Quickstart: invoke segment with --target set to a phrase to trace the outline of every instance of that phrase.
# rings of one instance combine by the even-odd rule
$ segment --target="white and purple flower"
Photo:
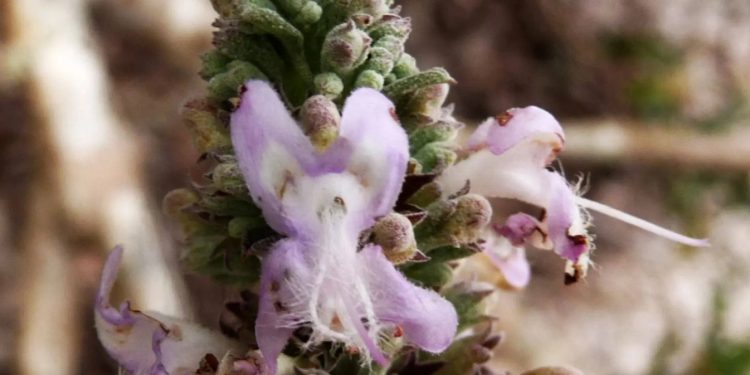
[[[407,341],[429,352],[442,352],[451,342],[457,330],[457,316],[453,306],[434,291],[423,289],[411,284],[384,256],[380,247],[370,244],[360,248],[360,233],[374,224],[376,219],[391,212],[401,188],[409,158],[407,136],[395,117],[394,105],[378,91],[364,88],[354,91],[345,103],[338,139],[325,150],[317,150],[295,122],[275,91],[264,81],[250,81],[245,85],[240,105],[231,118],[231,135],[237,158],[251,195],[272,228],[287,237],[276,243],[262,261],[260,307],[256,327],[259,347],[271,371],[275,372],[277,359],[294,330],[302,326],[313,327],[312,342],[333,341],[349,346],[382,365],[389,362],[377,343],[386,330],[401,330]]]
[[[616,218],[675,241],[692,246],[707,246],[709,242],[683,236],[596,202],[580,197],[562,175],[547,168],[564,146],[565,137],[559,122],[549,113],[537,107],[532,106],[523,108],[514,108],[495,118],[490,118],[481,124],[471,136],[463,150],[465,158],[446,170],[437,180],[447,195],[459,190],[469,182],[470,191],[491,198],[503,198],[514,199],[535,205],[544,209],[542,217],[538,219],[525,213],[512,214],[502,225],[492,224],[486,231],[485,251],[502,272],[507,283],[514,287],[523,287],[529,282],[530,270],[523,249],[526,244],[545,249],[552,249],[567,261],[566,281],[574,281],[585,275],[589,262],[591,239],[587,232],[588,219],[583,209],[590,209]]]
[[[265,366],[260,359],[241,343],[229,339],[216,332],[191,322],[166,316],[155,312],[143,312],[132,309],[127,301],[118,308],[110,306],[109,297],[117,275],[123,252],[122,247],[117,247],[110,253],[103,270],[101,284],[96,297],[95,316],[96,329],[101,343],[110,355],[128,372],[135,375],[194,375],[202,360],[208,356],[221,360],[220,366],[229,370],[216,374],[229,374],[242,375],[261,375],[267,373]]]

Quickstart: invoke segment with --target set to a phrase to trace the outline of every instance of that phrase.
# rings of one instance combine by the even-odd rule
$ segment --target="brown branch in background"
[[[687,129],[668,126],[648,126],[613,120],[564,121],[566,136],[566,149],[563,155],[566,159],[583,161],[588,163],[619,164],[626,162],[636,162],[657,165],[677,165],[693,168],[750,171],[750,126],[736,126],[724,132],[705,133]]]
[[[9,47],[22,57],[29,98],[37,121],[33,135],[41,167],[34,171],[33,186],[25,206],[27,218],[20,242],[25,271],[20,322],[20,344],[18,350],[18,374],[74,374],[78,368],[81,329],[92,326],[92,322],[82,322],[85,309],[91,309],[92,295],[79,296],[81,287],[73,264],[75,258],[91,253],[100,255],[116,243],[123,243],[128,250],[125,262],[128,294],[137,306],[183,317],[186,313],[187,300],[182,283],[165,258],[165,241],[145,191],[142,173],[143,153],[137,140],[114,114],[110,105],[108,77],[100,57],[95,52],[88,37],[86,2],[82,0],[11,0],[10,5],[13,29]]]

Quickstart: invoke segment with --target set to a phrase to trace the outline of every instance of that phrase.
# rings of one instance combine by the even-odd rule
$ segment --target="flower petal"
[[[231,137],[235,152],[246,183],[256,204],[261,207],[268,224],[278,232],[291,235],[295,229],[287,216],[281,201],[287,188],[298,177],[304,174],[303,170],[314,162],[310,159],[314,152],[312,145],[289,113],[275,90],[267,82],[254,80],[246,82],[238,109],[231,114]]]
[[[288,283],[290,277],[305,277],[304,267],[299,266],[305,263],[298,243],[290,240],[282,240],[276,244],[269,254],[263,259],[260,292],[259,311],[256,321],[255,330],[259,348],[265,359],[270,373],[275,375],[277,368],[277,360],[296,327],[293,323],[295,319],[284,316],[290,313],[291,305],[295,298],[290,294],[294,292]]]
[[[512,287],[518,289],[525,287],[530,282],[531,271],[530,266],[526,258],[525,251],[523,247],[513,245],[510,240],[503,236],[491,233],[485,236],[487,243],[484,244],[484,252],[501,272],[506,283]]]
[[[456,312],[453,305],[434,291],[420,288],[410,282],[387,260],[378,246],[371,245],[366,247],[359,253],[361,268],[370,288],[377,317],[381,322],[389,322],[400,326],[403,330],[406,338],[412,343],[426,351],[436,353],[443,351],[450,345],[456,333],[458,321]]]
[[[352,148],[353,152],[347,164],[347,170],[358,178],[368,191],[368,210],[373,217],[383,216],[389,212],[395,204],[403,182],[409,157],[408,137],[396,118],[394,104],[380,92],[367,88],[362,88],[353,92],[346,101],[343,112],[340,135]]]
[[[122,367],[134,374],[192,374],[199,366],[200,361],[208,352],[220,357],[229,352],[243,354],[246,350],[241,345],[205,328],[192,323],[154,313],[144,313],[131,309],[127,302],[123,303],[119,310],[109,305],[109,296],[116,278],[123,251],[122,247],[117,247],[111,253],[104,266],[100,288],[97,294],[95,312],[96,327],[100,341],[108,352]]]

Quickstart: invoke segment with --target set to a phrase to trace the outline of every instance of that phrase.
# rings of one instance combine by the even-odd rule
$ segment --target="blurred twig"
[[[699,168],[727,170],[750,170],[750,126],[736,126],[728,131],[720,133],[703,133],[690,129],[662,126],[649,126],[613,120],[565,121],[566,149],[563,155],[569,159],[576,159],[588,162],[611,164],[626,162],[638,162],[650,164],[675,165]]]
[[[80,308],[91,308],[91,295],[78,298],[76,277],[71,266],[72,258],[83,250],[93,248],[105,251],[116,243],[124,243],[129,250],[125,267],[130,276],[128,289],[138,305],[180,316],[187,312],[184,287],[164,258],[164,242],[144,189],[142,174],[143,154],[136,139],[115,115],[108,101],[109,79],[100,57],[91,46],[86,15],[86,2],[82,0],[11,0],[9,9],[13,27],[9,47],[22,56],[25,65],[23,77],[37,122],[33,142],[42,165],[36,172],[33,189],[26,204],[27,223],[21,241],[25,266],[23,307],[20,321],[19,374],[71,374],[76,372],[83,313]]]

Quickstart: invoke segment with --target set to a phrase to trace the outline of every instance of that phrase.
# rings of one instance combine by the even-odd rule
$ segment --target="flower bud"
[[[227,162],[216,165],[212,172],[212,180],[215,187],[222,191],[232,194],[247,194],[247,188],[238,165],[236,162]]]
[[[446,231],[453,237],[455,241],[462,244],[476,242],[491,219],[492,215],[492,207],[486,198],[477,194],[467,194],[459,197],[455,198],[455,212],[449,217],[445,227]]]
[[[194,191],[189,189],[182,188],[168,192],[165,196],[162,203],[162,211],[168,216],[172,218],[179,218],[182,212],[182,210],[196,203],[200,200],[200,196]]]
[[[376,19],[380,18],[390,10],[390,5],[391,1],[387,0],[350,0],[347,9],[350,14],[357,14],[357,13],[370,15]]]
[[[424,115],[434,119],[438,119],[442,113],[442,107],[449,93],[449,86],[446,82],[441,84],[431,85],[420,89],[415,92],[407,105],[406,110],[409,113],[415,113]]]
[[[198,151],[202,154],[215,150],[231,146],[228,130],[218,117],[216,108],[211,105],[205,100],[198,99],[187,102],[180,112],[192,137],[194,145]]]
[[[305,25],[310,25],[317,22],[321,18],[322,12],[322,8],[315,1],[309,1],[305,3],[294,18],[295,23]]]
[[[368,30],[369,35],[375,39],[380,39],[388,35],[394,36],[402,40],[407,40],[412,28],[410,18],[404,18],[394,14],[385,14],[374,24]]]
[[[423,173],[437,173],[441,172],[450,166],[454,164],[457,159],[457,154],[452,148],[441,142],[433,142],[422,147],[413,157],[422,165]]]
[[[213,100],[220,102],[238,96],[240,87],[248,80],[253,79],[268,80],[267,76],[259,70],[256,66],[251,63],[243,61],[233,61],[226,66],[226,71],[216,75],[208,81],[208,89]]]
[[[412,56],[406,53],[402,53],[401,56],[396,63],[393,69],[393,73],[395,74],[397,78],[403,78],[419,73],[419,70],[416,63],[416,59]]]
[[[343,83],[341,79],[337,74],[328,72],[329,73],[322,73],[315,76],[314,80],[314,84],[316,93],[324,96],[332,100],[338,98],[343,91],[344,87]]]
[[[365,70],[358,76],[355,83],[355,87],[367,87],[372,88],[378,90],[382,90],[384,83],[384,77],[376,71],[372,70]]]
[[[462,127],[461,123],[450,121],[438,121],[430,124],[418,127],[409,136],[411,154],[415,154],[424,147],[431,143],[449,141],[455,138],[458,133],[458,130]]]
[[[391,262],[397,265],[412,259],[418,252],[417,246],[411,221],[406,216],[394,212],[380,219],[373,228],[373,242],[381,246],[384,254]]]
[[[371,41],[370,37],[363,31],[357,28],[353,21],[349,21],[333,28],[327,35],[322,46],[321,57],[322,64],[325,70],[329,68],[335,72],[343,75],[347,75],[364,62],[367,57]]]
[[[323,152],[337,140],[340,123],[340,114],[334,102],[322,95],[316,95],[307,99],[302,106],[300,113],[301,120],[304,132],[309,137],[311,142],[318,152]]]
[[[370,50],[369,59],[365,65],[365,69],[372,70],[376,72],[382,76],[388,75],[393,68],[394,64],[394,57],[389,51],[384,48],[380,47],[374,47]]]
[[[377,47],[386,49],[390,53],[394,60],[394,64],[401,57],[404,52],[404,40],[391,35],[387,35],[377,40],[372,47]]]

